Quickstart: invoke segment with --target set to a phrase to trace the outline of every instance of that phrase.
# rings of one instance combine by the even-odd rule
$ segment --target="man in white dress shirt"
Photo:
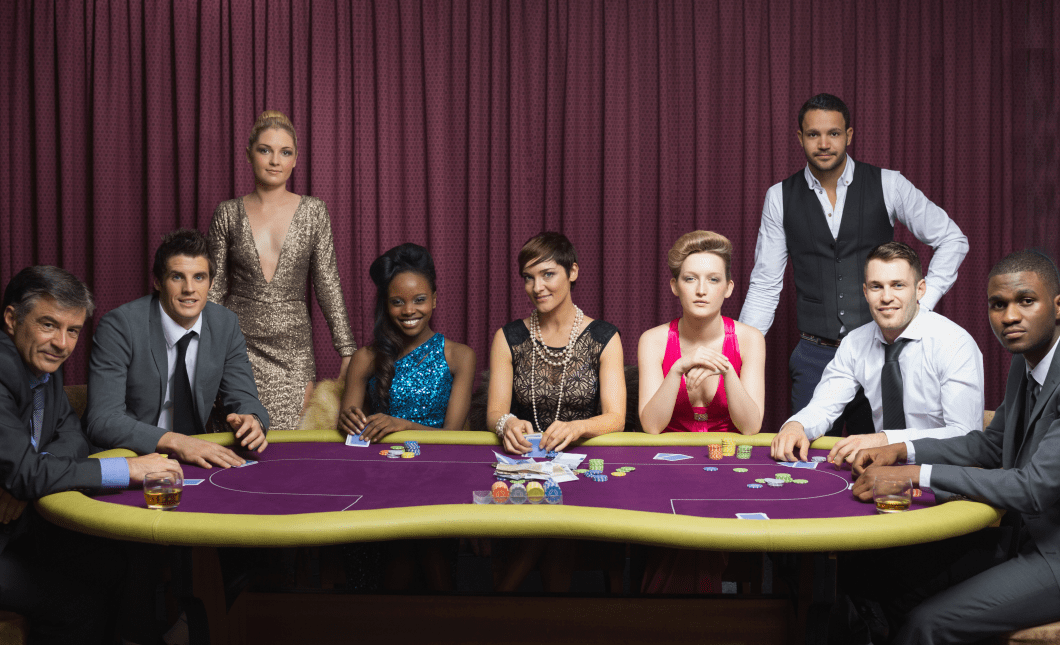
[[[863,294],[875,323],[856,328],[846,338],[827,367],[810,403],[787,420],[771,444],[771,457],[783,461],[806,460],[810,442],[824,434],[861,387],[870,403],[875,433],[849,436],[836,443],[828,457],[833,463],[852,462],[860,449],[924,438],[949,438],[982,429],[984,407],[982,354],[971,336],[955,323],[918,305],[927,288],[916,252],[904,243],[892,241],[878,246],[869,253],[864,272]]]
[[[779,299],[788,258],[792,259],[796,292],[797,324],[801,339],[790,357],[789,368],[792,379],[792,413],[801,410],[810,400],[823,371],[845,335],[871,320],[870,312],[859,291],[866,256],[870,249],[893,239],[895,220],[901,222],[922,242],[934,248],[921,305],[930,311],[952,285],[968,248],[967,239],[950,217],[897,171],[882,169],[851,159],[845,151],[853,136],[849,112],[842,100],[826,93],[810,98],[799,111],[797,136],[808,160],[805,168],[766,191],[752,275],[740,320],[765,334],[770,330]],[[849,433],[872,432],[864,397],[859,393],[843,418],[833,426],[833,434],[840,434],[843,419],[853,417],[847,424]]]

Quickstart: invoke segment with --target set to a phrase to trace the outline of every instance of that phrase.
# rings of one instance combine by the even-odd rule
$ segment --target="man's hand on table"
[[[268,444],[265,433],[257,416],[252,414],[241,415],[233,413],[226,416],[226,421],[233,430],[237,440],[241,440],[240,446],[263,453]]]
[[[876,476],[884,471],[888,474],[909,477],[914,488],[919,486],[920,466],[916,465],[894,465],[906,463],[908,457],[905,442],[900,442],[881,447],[864,449],[858,452],[853,463],[852,473],[855,478],[853,493],[856,498],[864,502],[872,501],[872,491]]]
[[[828,463],[834,464],[837,469],[842,466],[843,460],[852,464],[860,450],[871,448],[887,446],[887,437],[882,431],[877,433],[853,435],[844,438],[836,442],[827,457]]]
[[[0,488],[0,523],[7,524],[19,518],[26,506],[28,502],[19,500],[14,497],[6,490]]]
[[[183,473],[179,463],[175,460],[164,457],[156,452],[151,454],[127,459],[129,469],[130,485],[138,485],[142,483],[147,474],[159,472],[169,472],[180,474],[183,478]]]
[[[245,461],[230,449],[219,444],[173,432],[168,432],[160,438],[156,448],[157,453],[166,454],[182,462],[208,469],[215,465],[226,468],[242,465]]]
[[[773,439],[770,446],[770,455],[774,460],[787,462],[800,461],[808,461],[808,453],[810,442],[806,435],[802,424],[797,422],[790,422],[785,424]]]
[[[873,488],[877,475],[885,475],[896,477],[909,477],[913,488],[919,487],[920,465],[890,466],[881,466],[873,465],[864,470],[854,483],[853,494],[857,499],[863,502],[873,502]]]

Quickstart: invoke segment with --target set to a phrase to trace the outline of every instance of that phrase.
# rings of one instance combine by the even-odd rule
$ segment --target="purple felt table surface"
[[[421,444],[422,455],[411,459],[391,459],[378,453],[390,444],[385,443],[362,449],[335,443],[299,443],[271,444],[255,464],[239,468],[208,470],[184,465],[185,479],[205,479],[201,485],[185,487],[178,512],[274,515],[471,503],[473,490],[488,490],[493,482],[494,446]],[[578,481],[561,484],[564,505],[621,509],[714,518],[735,518],[737,513],[765,513],[771,520],[874,515],[874,505],[856,501],[848,489],[851,482],[849,470],[838,471],[828,464],[818,464],[816,469],[791,468],[770,460],[768,447],[755,447],[749,460],[727,457],[715,462],[708,458],[706,446],[663,447],[625,446],[621,447],[584,447],[573,452],[588,455],[581,467],[588,468],[588,459],[603,458],[608,481],[599,483],[580,476]],[[134,490],[98,496],[97,500],[144,508],[143,492]],[[807,484],[786,483],[779,487],[747,488],[755,479],[774,478],[777,473],[789,473],[793,479],[807,479]],[[935,504],[933,495],[926,489],[922,497],[914,498],[912,510]],[[689,454],[692,458],[673,462],[652,459],[657,453]],[[624,477],[609,476],[620,466],[632,466],[636,469]],[[812,455],[827,455],[827,451],[810,450]],[[704,466],[717,466],[716,472],[704,471]],[[747,473],[734,472],[734,468],[747,468]]]

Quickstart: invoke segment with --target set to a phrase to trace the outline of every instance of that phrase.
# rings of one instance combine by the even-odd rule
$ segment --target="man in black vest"
[[[865,260],[871,248],[893,239],[895,219],[903,223],[919,240],[935,249],[926,278],[927,290],[919,304],[930,311],[952,285],[968,248],[967,239],[945,212],[929,200],[897,171],[878,168],[863,162],[856,163],[845,153],[853,135],[848,109],[841,99],[829,94],[818,94],[807,101],[799,111],[797,136],[808,160],[805,168],[767,190],[756,250],[755,263],[740,320],[767,333],[772,323],[782,287],[788,257],[792,258],[796,291],[798,330],[801,338],[790,359],[792,414],[807,406],[827,364],[831,361],[843,336],[873,319],[861,290]],[[874,432],[870,409],[864,395],[860,391],[828,434],[841,434],[846,420],[848,434]]]

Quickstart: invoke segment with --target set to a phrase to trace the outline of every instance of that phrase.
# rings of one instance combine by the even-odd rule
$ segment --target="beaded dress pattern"
[[[536,364],[535,382],[531,382],[532,341],[529,329],[521,319],[506,324],[503,330],[512,354],[513,378],[513,391],[511,411],[517,418],[533,422],[532,397],[536,396],[538,418],[542,427],[534,429],[539,432],[545,431],[555,420],[563,366],[554,366],[539,359]],[[572,348],[572,355],[564,377],[563,400],[560,416],[561,421],[583,420],[601,414],[599,371],[601,353],[618,329],[607,321],[593,320],[579,335]],[[557,352],[564,348],[551,348]]]
[[[209,294],[209,300],[225,306],[238,315],[261,400],[270,416],[270,429],[293,429],[298,427],[307,384],[316,380],[311,328],[306,301],[307,278],[311,276],[318,301],[330,328],[334,346],[341,356],[351,356],[356,348],[346,310],[339,277],[329,215],[323,200],[303,195],[290,224],[280,252],[275,273],[271,281],[265,280],[242,197],[223,202],[215,210],[208,237],[211,252],[217,264],[217,273]]]
[[[425,426],[443,428],[454,379],[444,355],[444,336],[436,332],[432,337],[395,363],[395,373],[390,386],[390,410],[382,410],[375,393],[377,380],[374,375],[368,379],[367,388],[373,412],[381,412]]]

